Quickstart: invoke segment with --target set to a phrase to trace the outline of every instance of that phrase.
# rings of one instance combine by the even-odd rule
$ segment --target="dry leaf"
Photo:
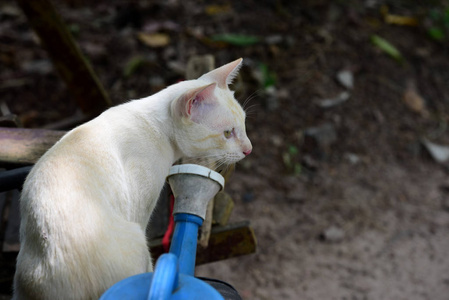
[[[425,101],[422,97],[418,92],[413,82],[409,81],[407,84],[407,86],[403,96],[403,100],[404,102],[410,110],[414,112],[419,114],[424,117],[428,117],[429,113],[426,107],[426,105]]]
[[[231,12],[231,6],[230,4],[227,4],[223,5],[210,5],[205,8],[205,10],[206,14],[211,15],[223,14]]]
[[[399,15],[389,14],[389,9],[387,5],[382,5],[380,9],[380,11],[383,16],[386,23],[391,24],[402,26],[417,26],[419,25],[419,21],[417,18],[409,16],[403,16]]]
[[[163,47],[167,46],[170,42],[170,38],[167,34],[161,33],[147,33],[141,32],[139,33],[138,34],[138,38],[141,42],[150,47],[154,48]]]
[[[385,16],[385,22],[389,24],[392,24],[402,26],[418,26],[419,24],[419,22],[417,18],[408,16],[404,16],[394,15],[389,14]]]

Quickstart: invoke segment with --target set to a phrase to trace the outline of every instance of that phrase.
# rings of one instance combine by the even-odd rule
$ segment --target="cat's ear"
[[[188,91],[179,98],[174,109],[178,115],[186,117],[196,122],[198,122],[202,114],[206,112],[206,110],[212,107],[213,105],[210,100],[214,98],[214,91],[216,87],[217,83],[213,83],[208,85],[196,88]]]
[[[234,61],[223,66],[213,70],[201,76],[199,79],[206,79],[217,83],[218,87],[222,88],[226,88],[233,80],[237,75],[242,65],[242,58],[241,58]]]

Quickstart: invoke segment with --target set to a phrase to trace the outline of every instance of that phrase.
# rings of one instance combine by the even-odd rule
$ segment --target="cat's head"
[[[252,151],[252,145],[246,134],[245,123],[245,112],[234,97],[234,92],[230,91],[228,86],[236,76],[242,64],[242,58],[205,74],[196,80],[192,80],[184,83],[187,89],[172,105],[172,114],[177,121],[176,141],[180,150],[185,157],[205,157],[226,164],[232,164],[242,159]]]

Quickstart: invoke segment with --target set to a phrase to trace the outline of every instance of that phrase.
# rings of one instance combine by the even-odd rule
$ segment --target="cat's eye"
[[[225,130],[224,133],[225,138],[229,139],[230,138],[233,136],[234,129],[230,129],[232,130]]]

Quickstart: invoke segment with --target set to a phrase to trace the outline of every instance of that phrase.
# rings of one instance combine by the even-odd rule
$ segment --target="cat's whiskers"
[[[222,159],[222,155],[212,154],[210,155],[205,155],[196,157],[192,157],[185,159],[184,163],[192,163],[206,166],[207,167],[211,167],[215,168],[216,165],[219,160]]]
[[[215,163],[215,168],[216,170],[220,168],[224,165],[229,165],[227,164],[226,163],[226,159],[224,158],[222,158],[218,160]]]
[[[254,108],[258,107],[260,104],[258,103],[254,103],[249,106],[248,105],[251,101],[257,97],[259,97],[261,92],[262,92],[262,89],[260,89],[254,92],[243,102],[242,107],[244,109],[246,116],[247,117],[251,117],[254,115],[256,115],[256,111]]]
[[[189,158],[189,159],[185,161],[189,163],[194,163],[207,166],[208,167],[213,169],[218,170],[224,166],[225,168],[229,168],[230,165],[229,160],[226,156],[220,155],[214,154],[216,155],[208,155],[196,157]]]
[[[229,165],[226,165],[224,169],[223,169],[220,171],[224,174],[228,173],[229,170],[231,170],[232,165],[228,164]]]
[[[251,101],[255,98],[259,96],[262,91],[262,89],[259,89],[255,91],[249,96],[245,100],[242,105],[243,110],[246,112],[246,107],[249,103]]]
[[[219,170],[220,173],[225,174],[229,171],[227,170],[230,170],[234,164],[231,164],[225,163],[221,165],[224,166],[224,167],[220,169],[218,167],[217,170]]]
[[[255,108],[259,107],[261,105],[258,103],[254,103],[256,104],[253,104],[246,108],[245,113],[246,113],[246,117],[248,118],[252,118],[252,117],[257,115],[257,110]]]

